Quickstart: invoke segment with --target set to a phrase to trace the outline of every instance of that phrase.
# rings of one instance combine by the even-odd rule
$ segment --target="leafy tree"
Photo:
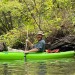
[[[3,0],[1,1],[0,2],[0,35],[5,34],[3,33],[7,34],[5,33],[9,34],[7,33],[12,31],[9,30],[13,30],[13,32],[15,32],[14,29],[15,27],[15,29],[20,31],[21,32],[22,32],[21,29],[24,30],[26,30],[26,26],[29,26],[29,33],[33,32],[35,33],[39,30],[43,30],[41,31],[45,32],[46,37],[50,35],[51,36],[53,37],[54,34],[57,34],[58,31],[61,30],[61,26],[64,26],[66,31],[68,31],[70,35],[71,34],[75,34],[75,28],[74,30],[75,24],[75,16],[74,12],[75,14],[74,8],[75,10],[75,3],[74,5],[75,1],[73,0]],[[5,39],[6,34],[4,37]],[[9,37],[11,35],[10,33]],[[17,33],[16,35],[18,35]]]

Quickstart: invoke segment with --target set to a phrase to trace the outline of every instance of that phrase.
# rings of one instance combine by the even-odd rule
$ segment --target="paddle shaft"
[[[28,39],[28,25],[27,28],[27,32],[26,39]],[[26,44],[25,49],[26,51],[28,48],[27,44],[27,40],[25,46]],[[26,60],[26,52],[25,54],[25,62]]]
[[[26,39],[28,39],[28,25],[27,28],[27,34]],[[27,40],[26,43],[25,50],[27,50]]]

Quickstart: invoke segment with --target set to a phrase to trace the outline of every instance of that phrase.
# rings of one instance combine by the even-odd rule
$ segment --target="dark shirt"
[[[34,45],[34,48],[36,48],[40,51],[38,52],[43,52],[45,49],[45,41],[43,40],[39,41],[38,40],[37,44]]]

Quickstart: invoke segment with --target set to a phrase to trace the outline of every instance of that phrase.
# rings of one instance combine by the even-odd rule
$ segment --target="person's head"
[[[42,31],[38,31],[37,35],[37,39],[38,41],[42,40],[43,35],[44,35]]]

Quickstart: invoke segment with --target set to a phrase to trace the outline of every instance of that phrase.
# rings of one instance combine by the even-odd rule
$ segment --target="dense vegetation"
[[[68,34],[75,34],[75,28],[74,30],[75,24],[75,0],[3,0],[1,1],[0,2],[0,41],[4,41],[6,42],[8,46],[14,47],[17,46],[17,48],[19,44],[23,44],[24,46],[25,42],[27,29],[28,26],[29,38],[33,40],[34,42],[33,35],[35,35],[36,34],[38,30],[42,30],[45,34],[45,37],[51,36],[53,37],[57,34],[60,29],[61,32],[61,27],[65,27],[63,28],[62,28],[66,36],[67,33],[65,32],[68,32]]]

